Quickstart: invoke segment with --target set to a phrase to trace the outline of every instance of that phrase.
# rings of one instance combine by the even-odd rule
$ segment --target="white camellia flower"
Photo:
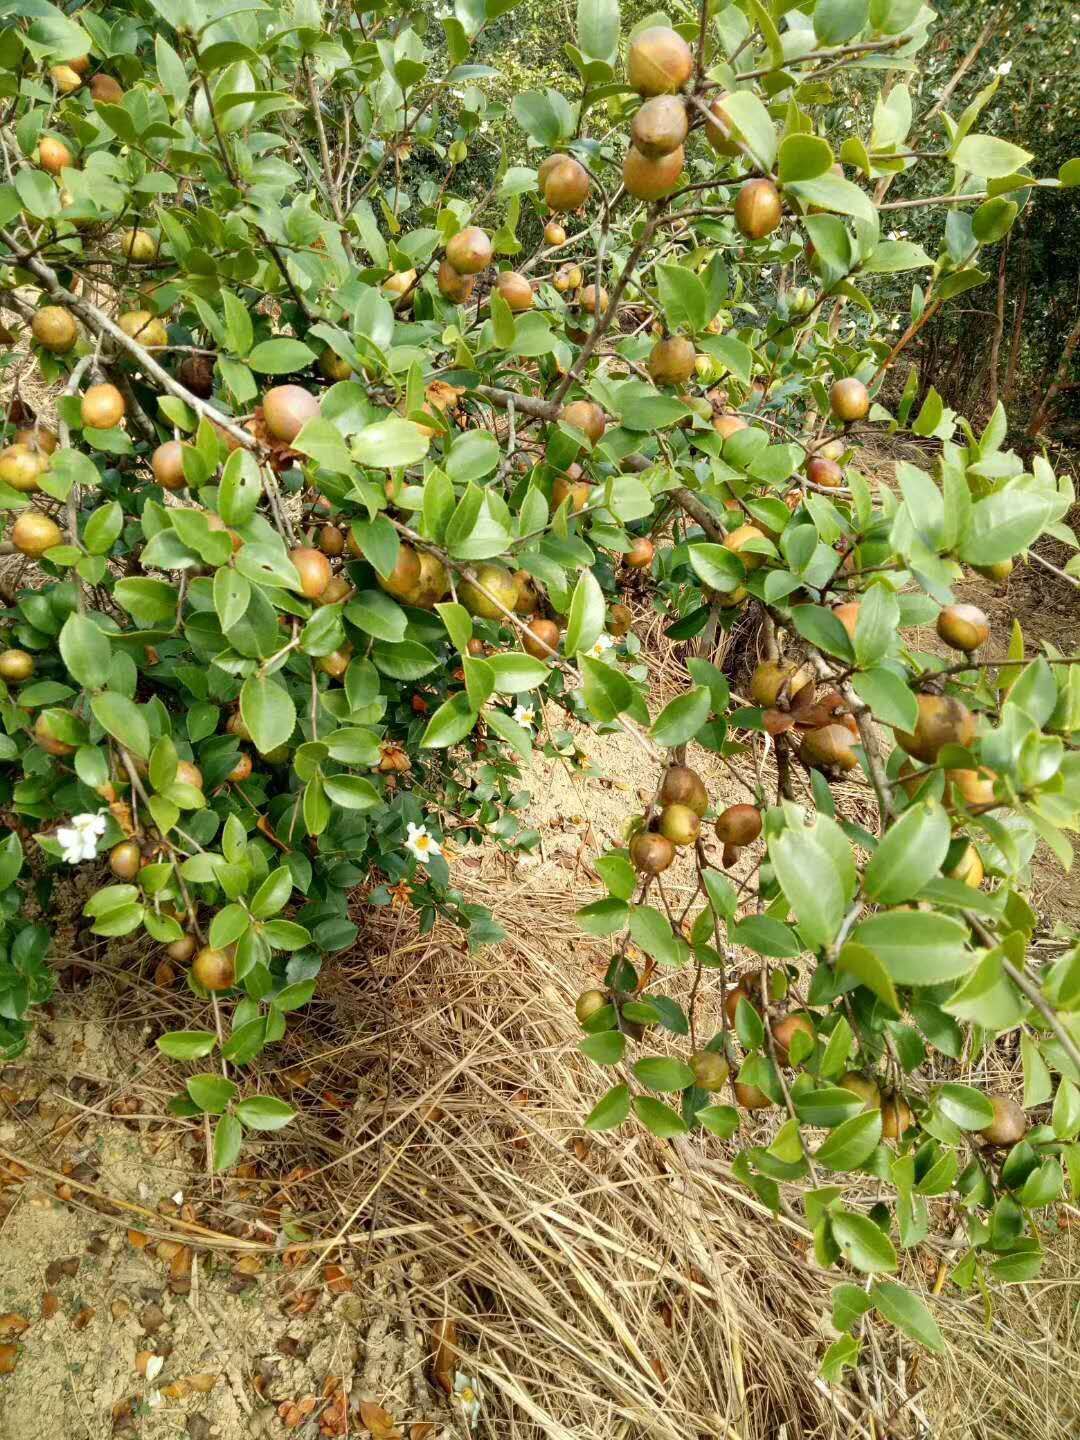
[[[996,70],[996,74],[1000,76],[1007,76],[1010,74],[1012,67],[1012,60],[1001,63]]]
[[[62,850],[62,857],[65,862],[72,865],[96,858],[98,838],[105,832],[107,821],[104,813],[86,813],[72,817],[70,825],[57,828],[56,839]]]
[[[615,641],[613,637],[602,631],[591,648],[586,652],[590,657],[599,659],[609,649],[615,646]]]
[[[533,707],[519,704],[515,708],[512,718],[519,724],[525,726],[533,726],[535,723],[535,711]]]
[[[408,822],[405,846],[418,861],[425,862],[431,858],[443,855],[441,847],[424,825],[418,826],[412,822]]]
[[[474,1427],[479,1419],[482,1396],[480,1387],[476,1379],[458,1370],[455,1375],[453,1399],[461,1406],[466,1424],[470,1429]]]

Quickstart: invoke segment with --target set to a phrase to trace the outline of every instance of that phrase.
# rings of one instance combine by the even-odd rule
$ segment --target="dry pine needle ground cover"
[[[573,911],[598,891],[590,859],[613,840],[654,780],[625,738],[580,732],[578,763],[541,760],[528,780],[542,842],[536,854],[514,862],[494,852],[464,854],[455,863],[463,888],[490,903],[510,938],[496,949],[469,957],[451,931],[418,938],[402,913],[354,906],[361,933],[353,952],[335,958],[303,1023],[260,1062],[260,1088],[285,1094],[305,1111],[302,1124],[261,1140],[250,1164],[210,1180],[201,1127],[162,1118],[178,1078],[152,1045],[161,1030],[196,1023],[186,989],[164,983],[153,952],[80,934],[78,884],[53,922],[63,984],[28,1053],[0,1081],[0,1437],[254,1437],[368,1435],[424,1440],[453,1436],[780,1440],[881,1435],[1050,1440],[1080,1434],[1075,1237],[1063,1228],[1038,1282],[1000,1292],[988,1317],[981,1299],[944,1291],[934,1305],[951,1350],[941,1361],[917,1354],[882,1323],[869,1329],[874,1366],[849,1389],[824,1386],[815,1373],[829,1333],[829,1276],[815,1268],[808,1234],[796,1222],[773,1223],[729,1176],[727,1148],[710,1136],[667,1147],[640,1131],[588,1138],[580,1123],[605,1081],[577,1052],[573,996],[602,973],[605,949],[575,928]],[[1031,566],[1002,591],[970,594],[992,612],[1000,647],[1016,614],[1030,638],[1062,639],[1075,611],[1072,591]],[[658,702],[677,681],[683,654],[667,646],[643,592],[634,628],[644,641]],[[1005,1045],[956,1076],[1020,1091],[1019,1056]],[[737,771],[704,754],[694,757],[717,807],[745,797]],[[1056,914],[1076,913],[1073,883],[1040,866],[1035,884]],[[904,1278],[931,1291],[944,1256],[929,1247],[906,1256]],[[756,638],[749,629],[724,647],[736,687]],[[841,786],[837,800],[851,809],[868,803],[857,786]]]

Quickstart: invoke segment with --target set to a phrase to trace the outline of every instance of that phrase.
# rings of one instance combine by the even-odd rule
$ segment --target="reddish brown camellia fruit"
[[[665,806],[676,805],[690,808],[699,818],[704,815],[709,803],[706,787],[697,772],[685,765],[671,765],[665,773],[659,792],[660,803]]]
[[[491,262],[493,254],[492,242],[486,232],[476,226],[469,226],[464,228],[451,238],[446,247],[446,258],[448,262],[459,275],[474,275],[484,270]]]
[[[895,733],[897,742],[910,755],[926,764],[933,764],[946,744],[968,748],[975,737],[975,718],[962,702],[951,696],[921,694],[917,697],[918,713],[915,731],[910,733],[897,729]]]
[[[546,660],[553,658],[553,653],[557,651],[560,635],[558,626],[553,620],[539,618],[531,621],[526,629],[522,633],[522,646],[527,653],[537,659]]]
[[[83,395],[81,403],[81,416],[83,425],[102,430],[110,429],[118,425],[123,418],[126,410],[124,396],[116,386],[108,383],[91,385]]]
[[[386,578],[376,571],[376,581],[380,588],[396,598],[408,600],[415,592],[421,577],[420,559],[417,551],[410,546],[402,544],[399,549],[394,569]]]
[[[838,462],[821,455],[816,455],[808,461],[806,468],[807,479],[812,484],[825,488],[836,488],[843,485],[843,472]]]
[[[775,1103],[766,1093],[757,1086],[736,1080],[734,1084],[734,1092],[737,1103],[741,1108],[752,1111],[760,1109],[771,1108]]]
[[[999,1095],[987,1095],[994,1111],[994,1119],[978,1133],[986,1143],[995,1146],[1011,1146],[1018,1143],[1027,1131],[1027,1121],[1023,1107],[1010,1097]]]
[[[623,165],[623,183],[627,193],[640,200],[651,202],[667,197],[676,188],[683,171],[685,160],[684,148],[680,146],[669,153],[654,159],[642,155],[632,144],[625,153]]]
[[[475,276],[460,274],[445,257],[440,263],[437,274],[437,282],[441,295],[455,303],[465,303],[471,296],[475,286]]]
[[[800,693],[814,684],[813,671],[809,666],[800,666],[794,663],[767,660],[759,663],[752,674],[749,689],[750,697],[756,705],[767,708],[775,706],[782,694],[793,705]]]
[[[901,1137],[912,1124],[914,1119],[913,1113],[905,1100],[893,1091],[881,1098],[882,1130],[882,1138],[890,1140],[895,1140]]]
[[[989,639],[990,627],[988,616],[978,607],[971,604],[958,603],[943,608],[939,613],[936,625],[938,635],[950,647],[964,653],[970,653],[981,647]]]
[[[582,479],[574,480],[568,475],[560,475],[554,482],[552,488],[552,505],[556,510],[569,499],[572,513],[580,513],[589,502],[592,487],[591,483]]]
[[[832,613],[841,622],[852,641],[854,641],[856,628],[861,603],[857,601],[851,601],[835,606]]]
[[[271,388],[264,396],[262,404],[263,418],[270,435],[279,442],[289,445],[297,436],[305,424],[319,414],[319,400],[300,385],[287,384]]]
[[[72,166],[73,156],[66,144],[56,138],[45,136],[39,141],[38,150],[38,157],[41,168],[51,175],[58,175],[63,168]]]
[[[644,158],[656,160],[673,152],[683,146],[690,128],[685,100],[674,95],[666,94],[646,100],[635,115],[631,130],[632,145]]]
[[[319,550],[309,547],[297,547],[289,552],[289,556],[300,578],[301,590],[305,597],[311,599],[318,599],[326,588],[331,578],[331,568],[328,558]]]
[[[652,563],[655,552],[655,547],[652,541],[647,537],[642,536],[634,539],[629,550],[624,555],[624,563],[633,569],[647,569]]]
[[[683,385],[695,371],[696,353],[693,343],[684,336],[671,336],[655,342],[647,362],[647,368],[652,379],[658,385]]]
[[[142,866],[142,855],[138,844],[133,841],[124,841],[119,843],[110,851],[109,862],[110,869],[117,878],[124,881],[132,881]]]
[[[748,423],[743,416],[733,413],[725,413],[716,416],[713,420],[713,429],[720,436],[722,440],[726,440],[736,433],[748,429]]]
[[[813,1040],[816,1033],[812,1022],[806,1015],[788,1015],[775,1022],[772,1026],[772,1035],[777,1061],[784,1066],[790,1065],[790,1048],[796,1034],[801,1033]]]
[[[672,865],[675,854],[675,845],[666,837],[654,831],[642,831],[635,835],[630,844],[629,850],[631,862],[640,873],[648,875],[660,874]]]
[[[759,811],[755,806],[743,803],[727,807],[718,817],[715,823],[715,834],[724,844],[741,848],[756,841],[762,830],[762,819]]]
[[[648,97],[674,93],[682,89],[689,79],[693,70],[693,54],[687,42],[672,28],[658,25],[649,27],[639,32],[630,43],[627,60],[627,78],[630,85],[640,95]]]
[[[800,747],[800,756],[804,763],[813,768],[846,771],[856,768],[858,761],[853,748],[856,739],[845,725],[835,723],[805,732]]]
[[[512,271],[503,271],[498,275],[495,285],[496,291],[505,301],[512,312],[519,313],[530,309],[534,302],[534,295],[528,279],[519,273]]]
[[[556,212],[565,212],[578,209],[584,204],[588,196],[591,182],[587,171],[576,159],[567,155],[551,156],[541,168],[539,175],[541,190],[547,207]]]
[[[205,946],[196,956],[192,968],[193,977],[207,990],[214,992],[228,990],[235,982],[235,967],[233,957],[226,950]]]
[[[763,178],[747,180],[741,187],[735,200],[734,214],[737,227],[747,239],[760,240],[776,229],[780,223],[783,208],[779,191],[771,180]]]
[[[166,441],[156,448],[151,458],[151,464],[156,481],[164,488],[171,491],[182,490],[186,484],[183,466],[183,445],[179,440]]]
[[[830,392],[830,406],[834,417],[846,423],[862,420],[867,416],[870,406],[869,392],[865,384],[855,377],[851,376],[837,380],[832,386]]]
[[[590,284],[581,288],[579,296],[579,303],[582,311],[590,315],[603,314],[608,309],[609,301],[608,292],[601,286],[598,292],[595,284]]]
[[[598,443],[605,433],[606,421],[604,413],[600,406],[594,402],[582,399],[573,401],[563,407],[560,416],[561,421],[583,432],[593,444]]]

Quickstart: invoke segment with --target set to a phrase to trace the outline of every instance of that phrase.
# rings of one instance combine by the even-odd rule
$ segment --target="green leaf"
[[[113,501],[96,509],[89,517],[84,528],[83,537],[85,548],[93,555],[106,555],[119,536],[123,527],[123,510],[118,502]]]
[[[866,25],[869,12],[869,0],[818,0],[813,12],[813,25],[815,35],[821,46],[842,45],[860,33]]]
[[[213,1146],[213,1170],[219,1173],[230,1168],[236,1161],[240,1153],[243,1139],[243,1132],[239,1121],[232,1115],[222,1115],[214,1127]]]
[[[259,373],[276,375],[285,374],[304,369],[317,358],[315,352],[301,341],[287,337],[278,337],[260,342],[245,359],[249,367]]]
[[[60,652],[69,673],[78,683],[88,689],[99,690],[108,683],[111,660],[111,647],[107,636],[85,615],[74,612],[69,615],[62,628],[58,640]]]
[[[696,686],[669,702],[656,718],[649,733],[661,746],[672,747],[685,744],[695,737],[708,718],[711,708],[711,693],[706,686]]]
[[[814,950],[829,945],[838,932],[845,910],[845,897],[841,880],[833,857],[811,829],[789,827],[769,841],[769,855],[784,895],[795,914],[799,930],[806,944]]]
[[[346,809],[363,811],[374,808],[382,803],[382,796],[371,781],[361,776],[343,774],[339,775],[325,775],[323,781],[326,795],[336,804]]]
[[[243,618],[247,611],[251,596],[251,582],[231,568],[223,566],[214,571],[213,592],[214,606],[223,632],[227,632]]]
[[[995,1112],[991,1101],[980,1089],[956,1083],[945,1083],[938,1087],[934,1095],[934,1104],[950,1121],[961,1129],[971,1131],[981,1130],[993,1122]]]
[[[877,212],[872,200],[859,186],[832,173],[826,173],[815,178],[797,182],[789,186],[789,190],[803,200],[824,210],[852,216],[873,226],[877,224]]]
[[[911,1339],[936,1354],[944,1354],[945,1344],[938,1326],[923,1300],[905,1287],[894,1282],[878,1281],[873,1286],[870,1293],[875,1307],[884,1318],[899,1329]]]
[[[337,426],[328,420],[317,417],[306,422],[299,433],[291,443],[292,448],[316,461],[320,467],[340,475],[349,476],[356,470],[351,455],[342,433]]]
[[[914,730],[918,714],[918,704],[914,694],[904,680],[892,670],[881,665],[872,669],[856,673],[852,678],[852,687],[861,700],[868,706],[875,718],[888,725],[909,732]]]
[[[236,1108],[236,1115],[245,1127],[265,1131],[275,1131],[284,1127],[296,1114],[294,1107],[279,1099],[268,1096],[252,1096],[239,1102]]]
[[[868,1217],[848,1211],[841,1211],[831,1217],[831,1230],[834,1241],[845,1259],[857,1269],[865,1273],[895,1272],[897,1268],[897,1256],[889,1237]]]
[[[994,136],[976,133],[966,135],[952,151],[951,158],[954,164],[972,174],[985,178],[1000,178],[1008,176],[1019,170],[1033,159],[1033,154],[1014,144]]]
[[[365,590],[360,592],[345,607],[344,613],[348,621],[377,640],[393,643],[404,640],[407,624],[405,612],[397,602],[380,590]]]
[[[511,651],[493,654],[487,659],[494,676],[494,688],[501,693],[518,693],[530,690],[549,679],[551,673],[549,667],[540,660],[522,653]]]
[[[662,1057],[645,1057],[634,1063],[633,1073],[640,1083],[651,1089],[663,1092],[682,1091],[694,1083],[693,1073],[688,1065],[674,1058]]]
[[[849,941],[841,950],[837,960],[837,972],[844,974],[849,974],[873,993],[895,1014],[899,1014],[902,1008],[890,975],[879,958],[866,946]]]
[[[191,1060],[204,1057],[212,1051],[217,1043],[215,1034],[208,1031],[177,1031],[163,1034],[157,1038],[156,1043],[159,1050],[168,1057],[179,1060]]]
[[[259,887],[250,903],[251,914],[257,919],[266,919],[278,913],[287,902],[292,892],[294,882],[292,874],[288,867],[283,865],[271,872]]]
[[[564,651],[567,656],[591,649],[603,630],[605,614],[605,599],[599,584],[591,570],[586,569],[581,573],[572,595],[564,639]]]
[[[353,457],[362,465],[385,469],[398,468],[416,464],[426,456],[430,443],[430,436],[419,425],[400,417],[391,417],[365,427],[352,441]]]
[[[238,1088],[233,1082],[222,1076],[210,1073],[191,1076],[186,1082],[186,1088],[190,1097],[204,1113],[221,1114],[238,1093]]]
[[[668,1106],[647,1096],[636,1096],[633,1100],[633,1108],[637,1117],[650,1133],[662,1139],[685,1135],[689,1131],[685,1121]]]
[[[461,690],[442,704],[431,717],[420,742],[421,748],[446,748],[459,742],[471,731],[478,717],[477,712],[472,707],[467,693]]]
[[[618,0],[578,0],[577,13],[577,32],[578,46],[584,55],[593,59],[613,62],[618,50],[620,23],[620,17]]]
[[[703,584],[716,591],[726,593],[733,591],[744,582],[746,573],[745,568],[737,556],[723,546],[711,543],[693,543],[687,546],[687,554],[691,567]]]
[[[585,1128],[595,1131],[602,1131],[618,1127],[627,1119],[630,1109],[630,1098],[627,1084],[622,1084],[614,1087],[606,1093],[592,1110],[585,1121]]]
[[[579,663],[583,679],[583,693],[585,702],[594,718],[601,721],[611,721],[618,715],[630,709],[634,702],[635,692],[628,678],[615,666],[587,656],[581,656]]]
[[[296,708],[290,695],[275,678],[254,674],[245,681],[240,694],[240,710],[242,719],[260,753],[265,754],[288,741],[296,726]]]
[[[777,154],[777,139],[774,125],[764,104],[751,90],[740,90],[733,93],[725,95],[722,102],[724,111],[734,128],[761,169],[768,173],[772,171]]]
[[[137,757],[144,760],[149,759],[150,745],[149,731],[146,720],[140,708],[129,698],[110,691],[103,691],[92,698],[91,707],[94,717],[106,732]]]
[[[938,873],[947,853],[951,837],[950,819],[943,808],[935,802],[913,804],[886,833],[866,868],[863,882],[864,890],[869,898],[885,905],[897,904],[918,894],[929,880]]]
[[[616,1065],[622,1060],[626,1047],[626,1035],[616,1030],[609,1030],[585,1037],[578,1043],[578,1049],[595,1063],[602,1065]]]
[[[973,967],[977,956],[967,948],[968,930],[966,925],[946,915],[916,911],[893,911],[875,915],[861,921],[852,932],[852,941],[873,952],[894,982],[905,985],[932,985],[964,975]]]
[[[740,1123],[739,1111],[731,1105],[712,1105],[696,1111],[695,1117],[705,1128],[722,1139],[728,1139],[738,1131]]]
[[[778,176],[782,185],[797,181],[811,180],[828,172],[834,161],[833,149],[825,139],[809,133],[792,133],[780,142]]]
[[[865,1163],[876,1148],[881,1138],[882,1120],[880,1109],[873,1109],[856,1115],[840,1123],[825,1139],[814,1157],[816,1162],[829,1169],[841,1172],[855,1170]]]
[[[245,449],[237,449],[230,454],[224,465],[218,492],[217,506],[220,517],[226,524],[236,526],[245,524],[255,512],[263,490],[262,479],[258,464],[253,455]]]

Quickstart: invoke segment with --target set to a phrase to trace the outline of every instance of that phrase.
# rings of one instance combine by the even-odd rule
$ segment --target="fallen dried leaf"
[[[324,1267],[323,1275],[328,1288],[332,1294],[342,1294],[350,1292],[352,1288],[352,1281],[341,1265],[329,1264]]]
[[[143,1232],[133,1229],[127,1229],[127,1238],[129,1243],[133,1248],[142,1249],[148,1246],[150,1242],[149,1236]]]
[[[60,1307],[60,1300],[54,1291],[46,1291],[43,1295],[41,1308],[42,1318],[48,1319],[57,1313]]]
[[[455,1372],[457,1367],[457,1333],[455,1321],[448,1316],[434,1322],[432,1329],[434,1344],[432,1355],[432,1375],[434,1380],[448,1395],[453,1393]]]
[[[409,1435],[409,1440],[432,1440],[435,1434],[437,1428],[434,1422],[415,1422],[410,1426]]]
[[[402,1440],[402,1436],[392,1415],[374,1401],[361,1400],[359,1405],[361,1422],[376,1440]]]
[[[177,1242],[165,1240],[161,1240],[156,1243],[155,1247],[155,1253],[159,1259],[170,1263],[176,1255],[185,1248]]]
[[[233,1268],[236,1273],[249,1276],[259,1274],[265,1266],[261,1257],[252,1255],[245,1255],[236,1262]]]
[[[0,1341],[8,1341],[16,1339],[29,1327],[30,1321],[20,1314],[12,1312],[0,1315]]]
[[[95,1307],[83,1307],[74,1318],[72,1322],[73,1329],[80,1331],[84,1329],[90,1324],[96,1313]]]
[[[19,1358],[19,1346],[15,1344],[0,1344],[0,1375],[8,1375],[14,1372]]]
[[[313,1394],[302,1397],[299,1401],[285,1401],[279,1404],[277,1413],[287,1428],[298,1428],[314,1410],[317,1404],[317,1397]]]

